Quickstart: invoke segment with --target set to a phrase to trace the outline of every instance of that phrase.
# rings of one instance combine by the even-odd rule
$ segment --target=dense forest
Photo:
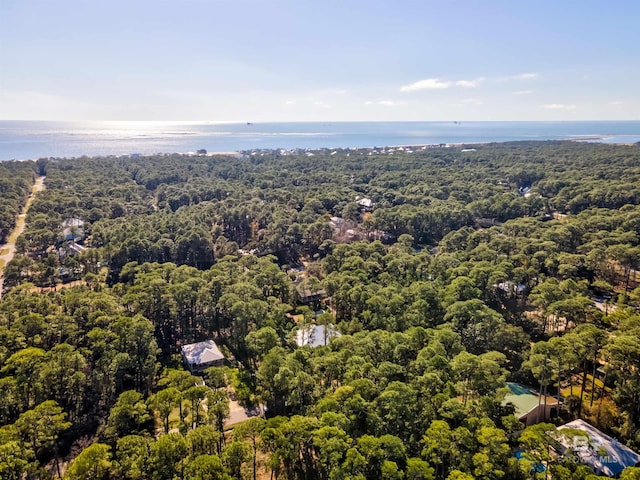
[[[0,244],[4,244],[7,240],[8,235],[15,226],[17,213],[21,211],[25,204],[30,193],[35,176],[34,165],[29,162],[13,162],[0,162]]]
[[[179,155],[61,159],[0,163],[0,242],[8,235],[37,175],[45,176],[46,189],[36,195],[27,215],[27,227],[16,243],[17,256],[4,267],[5,287],[0,304],[0,469],[1,479],[323,479],[601,479],[570,456],[555,454],[557,426],[581,417],[636,450],[640,445],[640,145],[610,145],[568,142],[516,142],[445,148],[406,148],[247,152],[233,156]],[[562,407],[541,422],[527,426],[514,415],[515,406],[505,402],[508,381],[530,386],[545,398],[557,398]],[[213,339],[227,358],[225,364],[195,376],[181,364],[181,345]],[[297,346],[296,331],[319,324],[335,338],[318,347]],[[230,400],[265,413],[236,424],[230,421]],[[640,469],[627,468],[621,478],[640,479]]]

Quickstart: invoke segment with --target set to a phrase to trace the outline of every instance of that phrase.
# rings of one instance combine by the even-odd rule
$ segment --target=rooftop
[[[357,203],[361,206],[368,208],[372,207],[374,204],[374,203],[371,199],[367,198],[363,198],[359,200],[358,201]]]
[[[511,393],[507,394],[502,404],[511,403],[515,406],[515,415],[519,418],[537,408],[540,403],[544,403],[544,397],[540,398],[539,394],[532,389],[520,384],[516,383],[507,382],[507,386]],[[553,405],[557,404],[557,399],[547,396],[546,401],[546,405]]]
[[[190,365],[201,365],[222,360],[225,358],[213,340],[208,340],[201,342],[181,346],[181,350],[186,362]]]
[[[336,337],[340,337],[341,335],[335,328],[333,325],[313,325],[309,324],[301,327],[296,331],[296,342],[299,347],[306,345],[313,347],[328,345],[331,339]]]
[[[66,218],[62,223],[63,228],[76,227],[80,227],[84,225],[84,221],[80,219],[74,218]]]
[[[567,448],[571,448],[581,461],[591,466],[596,473],[600,473],[612,477],[619,475],[626,467],[634,466],[640,462],[640,455],[624,445],[618,442],[618,440],[607,435],[583,420],[579,419],[558,427],[561,437],[559,441]],[[573,430],[573,432],[568,431],[564,434],[561,430]]]

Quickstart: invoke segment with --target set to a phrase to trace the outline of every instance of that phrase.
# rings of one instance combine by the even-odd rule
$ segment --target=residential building
[[[221,366],[224,364],[225,358],[213,340],[208,340],[206,341],[185,345],[181,347],[182,356],[185,364],[192,373],[198,373],[203,371],[207,368],[214,366]]]
[[[300,347],[307,345],[311,347],[315,347],[328,345],[332,338],[336,338],[341,336],[340,332],[337,331],[333,325],[316,325],[308,324],[300,327],[296,332],[295,342]]]
[[[558,427],[557,438],[561,446],[560,453],[588,465],[598,475],[605,475],[611,477],[618,477],[625,468],[635,466],[640,463],[640,455],[615,439],[607,435],[583,420],[579,419]]]
[[[76,218],[67,218],[62,222],[63,236],[65,241],[78,241],[84,239],[84,233],[83,229],[84,221]]]
[[[515,408],[515,414],[517,418],[528,426],[536,423],[543,422],[549,419],[553,411],[559,408],[558,400],[553,397],[541,395],[532,388],[520,384],[507,382],[507,386],[510,392],[505,397],[502,403],[503,405],[512,404]]]

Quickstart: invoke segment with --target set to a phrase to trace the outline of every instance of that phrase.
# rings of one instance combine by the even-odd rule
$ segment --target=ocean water
[[[610,143],[634,143],[640,141],[640,121],[526,122],[313,122],[267,123],[155,122],[54,122],[32,121],[0,121],[0,160],[20,160],[44,157],[75,157],[86,156],[192,152],[202,148],[212,152],[244,151],[257,149],[298,148],[308,149],[387,146],[398,145],[450,144],[534,140],[562,140],[569,139]]]

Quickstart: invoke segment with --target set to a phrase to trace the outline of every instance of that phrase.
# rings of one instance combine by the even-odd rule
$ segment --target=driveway
[[[225,422],[225,427],[231,426],[235,424],[243,422],[250,418],[258,416],[264,416],[264,406],[260,405],[256,407],[248,409],[239,404],[237,400],[231,399],[236,396],[232,392],[231,386],[229,388],[230,392],[229,408],[230,406],[230,416]]]

